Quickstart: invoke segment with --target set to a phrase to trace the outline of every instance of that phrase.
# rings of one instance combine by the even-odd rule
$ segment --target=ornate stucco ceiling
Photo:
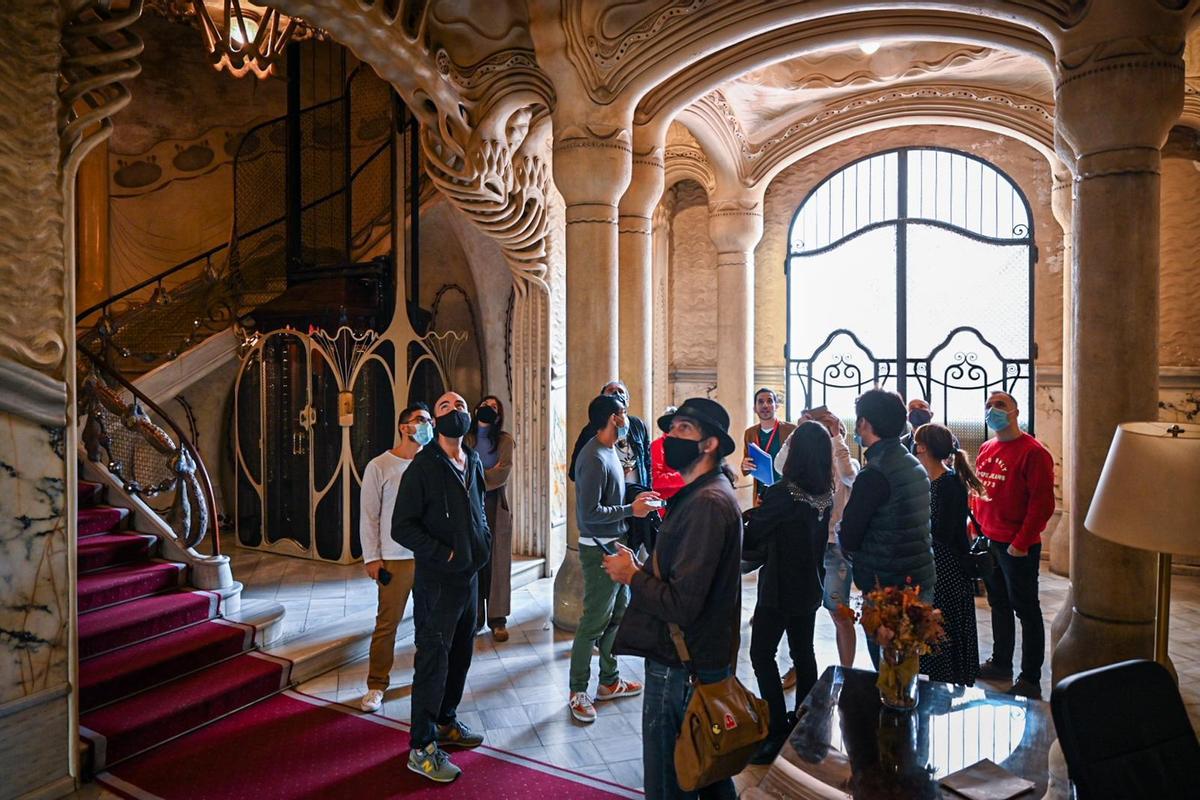
[[[687,108],[679,119],[696,133],[706,150],[722,149],[726,152],[709,156],[725,160],[745,184],[753,183],[771,174],[803,143],[836,126],[839,117],[850,118],[868,108],[877,114],[908,103],[921,105],[912,115],[937,116],[940,106],[979,107],[982,114],[1024,116],[1026,127],[1043,129],[1040,137],[1048,144],[1053,111],[1053,81],[1044,64],[1027,55],[980,46],[926,41],[883,43],[876,49],[854,45],[822,50],[757,69],[725,82]]]
[[[998,89],[1050,103],[1053,91],[1050,75],[1038,62],[1027,56],[980,47],[931,42],[883,45],[870,55],[856,46],[815,53],[756,70],[723,85],[719,90],[738,118],[752,143],[762,142],[800,116],[810,115],[853,94],[867,90],[909,85],[934,80],[941,84],[958,83]]]

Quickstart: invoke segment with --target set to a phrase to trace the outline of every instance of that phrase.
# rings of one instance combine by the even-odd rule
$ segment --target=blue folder
[[[756,480],[769,487],[775,483],[775,474],[772,456],[752,442],[748,449],[748,454],[755,464],[751,476]]]

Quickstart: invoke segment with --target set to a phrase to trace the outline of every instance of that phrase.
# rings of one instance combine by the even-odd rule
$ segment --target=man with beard
[[[474,748],[483,743],[483,737],[455,718],[472,658],[478,599],[478,573],[489,564],[491,539],[484,508],[485,476],[479,456],[462,442],[472,422],[463,396],[447,391],[434,404],[436,439],[417,454],[400,482],[393,515],[392,538],[415,554],[413,593],[416,655],[412,694],[411,745],[407,768],[435,782],[449,783],[462,773],[449,759],[442,747]]]

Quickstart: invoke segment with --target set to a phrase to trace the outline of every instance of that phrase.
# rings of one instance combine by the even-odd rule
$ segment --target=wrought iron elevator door
[[[803,409],[825,405],[852,423],[854,397],[875,385],[895,390],[907,399],[922,397],[933,405],[936,420],[949,426],[972,454],[989,435],[984,422],[984,400],[995,389],[1011,393],[1020,405],[1022,427],[1032,432],[1034,403],[1033,276],[1037,256],[1029,204],[1021,190],[1007,175],[979,157],[947,150],[910,148],[883,152],[849,164],[820,183],[798,208],[792,223],[786,268],[788,283],[787,403],[790,419]]]

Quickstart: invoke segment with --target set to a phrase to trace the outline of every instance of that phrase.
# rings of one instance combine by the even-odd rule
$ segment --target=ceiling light
[[[858,46],[862,53],[866,55],[871,55],[878,51],[881,45],[880,41],[875,41],[864,41],[859,43]]]
[[[314,38],[323,38],[323,33],[300,20],[249,0],[190,0],[193,14],[199,24],[214,67],[218,70],[227,70],[237,78],[253,72],[258,78],[265,78],[274,73],[277,61],[283,56],[288,42]]]

